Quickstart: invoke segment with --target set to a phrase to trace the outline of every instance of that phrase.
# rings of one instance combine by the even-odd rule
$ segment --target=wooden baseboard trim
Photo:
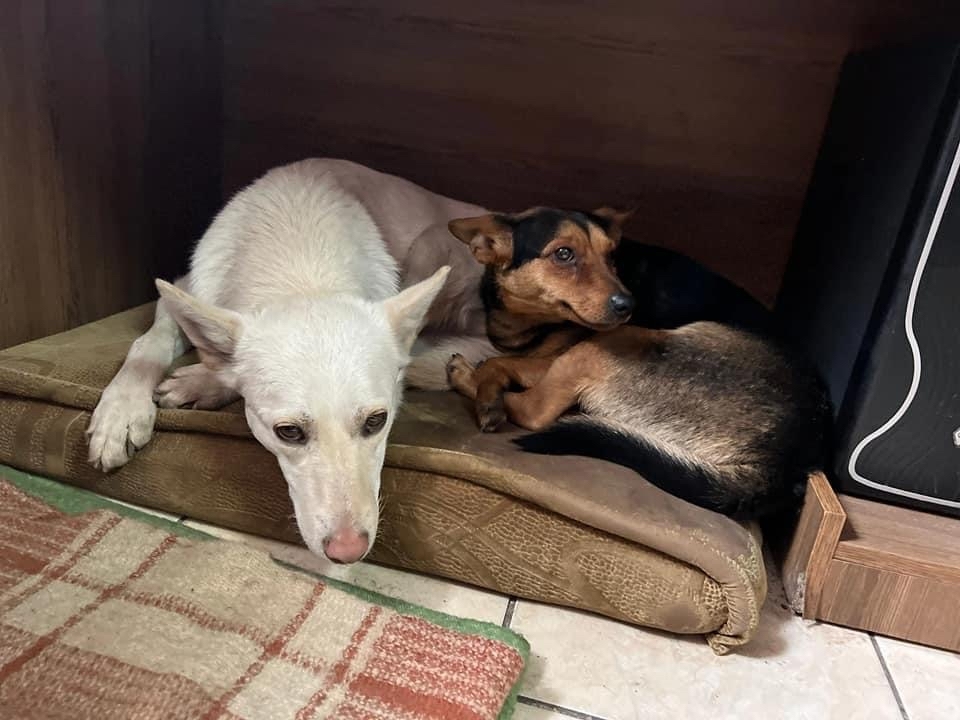
[[[811,475],[802,511],[783,562],[783,578],[788,600],[795,611],[808,619],[817,619],[960,652],[960,626],[956,621],[956,608],[960,607],[960,519],[949,518],[844,495],[837,496],[824,474]]]
[[[815,473],[810,477],[803,507],[793,539],[789,546],[783,568],[783,578],[788,598],[793,608],[806,619],[813,619],[820,601],[827,565],[834,554],[846,519],[846,514],[836,497],[825,474]]]

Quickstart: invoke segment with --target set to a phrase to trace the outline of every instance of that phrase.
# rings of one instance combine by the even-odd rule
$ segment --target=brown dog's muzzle
[[[604,283],[606,287],[598,287],[599,283],[595,284],[592,289],[584,293],[586,302],[572,303],[565,303],[570,310],[575,314],[578,322],[595,330],[603,330],[612,329],[628,321],[637,305],[634,297],[617,279],[611,278],[612,282]]]

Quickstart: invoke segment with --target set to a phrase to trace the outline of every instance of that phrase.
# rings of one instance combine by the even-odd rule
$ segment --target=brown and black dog
[[[452,221],[448,226],[486,268],[482,286],[489,338],[503,354],[474,367],[457,355],[450,360],[448,374],[452,387],[474,400],[482,430],[493,431],[506,419],[535,432],[516,441],[526,451],[599,457],[633,468],[653,484],[692,503],[736,517],[761,517],[788,506],[800,496],[809,472],[824,467],[830,411],[824,388],[815,372],[775,340],[767,310],[743,290],[681,254],[620,239],[626,214],[605,208],[589,213],[536,208],[517,214],[494,214]],[[585,414],[556,421],[568,410],[578,406]]]

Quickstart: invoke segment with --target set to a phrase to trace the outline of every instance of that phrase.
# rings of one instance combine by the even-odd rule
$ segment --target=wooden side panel
[[[834,559],[829,562],[817,618],[830,622],[960,652],[960,625],[957,621],[957,611],[960,606],[960,583],[936,580]]]
[[[960,518],[949,517],[841,494],[840,499],[849,520],[834,554],[836,558],[858,564],[871,566],[904,574],[931,578],[960,584]]]
[[[960,27],[960,4],[936,0],[793,0],[712,2],[708,0],[476,2],[452,0],[355,0],[227,0],[224,10],[225,183],[230,192],[273,165],[313,155],[343,156],[409,178],[439,192],[504,210],[545,203],[588,208],[602,203],[637,204],[640,210],[628,230],[635,238],[686,250],[770,302],[776,293],[832,97],[840,61],[850,48]]]
[[[789,600],[806,618],[822,620],[960,652],[960,626],[955,622],[960,599],[960,519],[939,516],[845,495],[836,496],[824,475],[811,476],[805,504],[783,565],[783,579]]]
[[[828,566],[836,548],[845,522],[846,516],[825,475],[817,473],[810,476],[802,511],[783,564],[782,576],[787,597],[794,609],[808,619],[814,618],[822,593]]]
[[[50,0],[11,0],[0,3],[0,335],[0,348],[69,328],[147,300],[156,294],[151,279],[174,268],[167,256],[184,254],[198,232],[197,214],[207,222],[219,199],[220,156],[219,129],[219,59],[216,6],[208,2],[163,2],[156,0],[57,2]]]

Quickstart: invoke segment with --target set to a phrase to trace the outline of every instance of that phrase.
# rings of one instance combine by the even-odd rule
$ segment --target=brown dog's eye
[[[370,414],[366,419],[363,426],[363,434],[366,436],[370,436],[375,434],[381,430],[385,425],[388,415],[387,411],[383,410],[379,410]]]
[[[575,258],[575,253],[571,248],[565,247],[559,247],[553,254],[555,259],[559,262],[565,264],[572,262]]]
[[[302,428],[293,424],[279,424],[274,427],[274,431],[278,438],[286,442],[296,444],[301,444],[305,442],[306,437]]]

